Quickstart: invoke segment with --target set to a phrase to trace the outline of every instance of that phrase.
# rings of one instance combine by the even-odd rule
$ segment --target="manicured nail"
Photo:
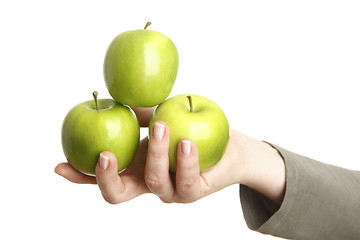
[[[191,142],[188,140],[183,140],[181,141],[181,145],[182,153],[185,155],[189,155],[191,151]]]
[[[161,140],[163,138],[165,130],[165,125],[164,125],[160,123],[155,123],[154,126],[154,131],[153,136],[154,134],[155,139]]]
[[[109,158],[101,153],[100,154],[100,160],[99,158],[100,163],[99,164],[102,169],[106,170],[109,164]]]

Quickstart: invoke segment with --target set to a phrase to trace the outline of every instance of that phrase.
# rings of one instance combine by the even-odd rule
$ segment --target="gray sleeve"
[[[240,184],[240,198],[245,219],[249,228],[262,233],[285,238],[302,240],[309,239],[313,240],[332,239],[341,240],[360,239],[360,172],[345,169],[316,161],[306,157],[288,151],[277,146],[272,145],[280,154],[284,160],[286,169],[286,192],[281,206],[279,206],[261,194],[246,186]]]

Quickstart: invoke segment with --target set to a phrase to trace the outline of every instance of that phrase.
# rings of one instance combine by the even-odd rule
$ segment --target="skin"
[[[150,138],[145,138],[141,140],[134,159],[127,169],[118,175],[116,157],[110,152],[106,151],[101,154],[108,159],[107,169],[103,168],[101,157],[96,166],[96,177],[87,176],[75,170],[67,163],[61,163],[55,168],[55,172],[72,182],[83,184],[98,184],[104,199],[111,204],[115,204],[127,201],[145,193],[154,193],[164,202],[190,203],[233,184],[244,184],[263,194],[280,205],[283,199],[285,190],[285,168],[283,160],[277,151],[266,143],[255,140],[239,132],[232,130],[227,148],[223,157],[214,167],[207,171],[200,172],[197,147],[190,139],[183,139],[190,142],[191,149],[190,154],[184,154],[181,140],[178,146],[178,158],[176,175],[169,174],[169,160],[168,156],[170,131],[167,125],[160,121],[156,123],[164,125],[164,131],[160,138],[154,137],[154,124],[150,130]],[[153,108],[143,109],[133,108],[143,128],[148,126]]]

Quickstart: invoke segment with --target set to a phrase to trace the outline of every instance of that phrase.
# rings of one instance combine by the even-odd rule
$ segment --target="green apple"
[[[163,121],[168,125],[170,132],[169,160],[170,162],[170,172],[176,172],[177,147],[180,140],[184,138],[190,138],[198,147],[200,171],[207,170],[214,166],[222,157],[226,149],[229,137],[229,124],[225,115],[221,108],[215,103],[207,98],[195,95],[188,95],[184,94],[169,98],[158,106],[155,111],[149,125],[150,126],[156,121]]]
[[[71,166],[79,171],[89,175],[95,175],[95,169],[99,154],[103,151],[111,151],[116,155],[118,162],[118,170],[119,172],[126,168],[133,159],[139,143],[140,129],[139,124],[136,117],[129,108],[118,103],[112,99],[103,99],[97,100],[97,92],[94,92],[94,101],[87,101],[79,104],[70,110],[63,121],[62,130],[62,144],[64,153],[67,160]]]
[[[106,85],[111,96],[117,101],[122,104],[138,107],[150,107],[155,106],[164,101],[170,93],[176,78],[179,62],[177,49],[173,42],[166,36],[161,33],[155,31],[147,30],[148,23],[144,29],[129,31],[119,34],[111,43],[107,50],[104,62],[104,77]]]

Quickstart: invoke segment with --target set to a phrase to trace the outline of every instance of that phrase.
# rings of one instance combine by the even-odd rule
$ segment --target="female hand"
[[[154,193],[164,202],[168,203],[172,202],[185,203],[192,202],[233,184],[245,184],[280,204],[283,197],[285,185],[285,173],[284,164],[278,152],[267,144],[248,137],[236,131],[232,130],[226,150],[221,160],[210,170],[200,172],[197,147],[190,139],[183,139],[178,143],[176,176],[169,173],[169,160],[168,156],[169,142],[169,129],[166,123],[158,121],[152,125],[150,138],[144,138],[140,143],[134,160],[124,172],[118,174],[116,157],[110,152],[105,151],[100,154],[96,170],[96,178],[85,175],[75,170],[67,163],[61,163],[55,168],[55,172],[73,182],[80,183],[98,184],[104,199],[108,202],[114,204],[127,201],[144,193]],[[147,127],[154,109],[133,108],[142,127]]]

